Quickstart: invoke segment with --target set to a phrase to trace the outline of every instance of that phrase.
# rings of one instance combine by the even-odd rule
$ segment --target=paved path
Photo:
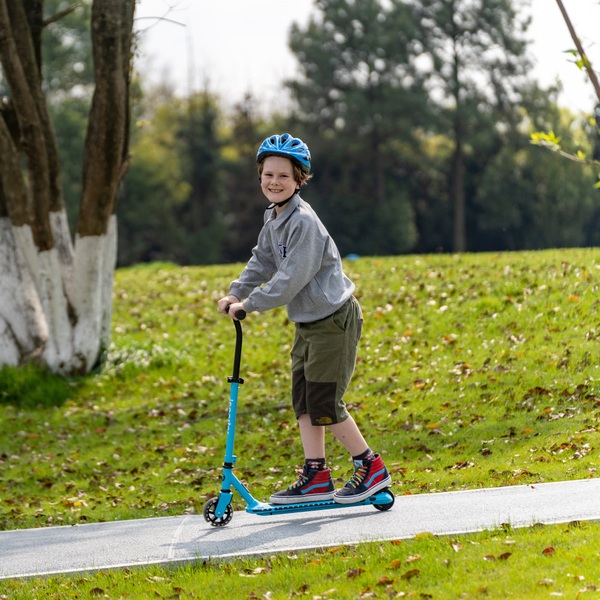
[[[371,541],[410,538],[423,531],[441,535],[455,535],[495,528],[505,523],[517,527],[526,527],[536,523],[548,524],[600,519],[600,478],[576,481],[397,497],[392,510],[382,512],[368,506],[269,517],[252,515],[241,511],[235,512],[232,521],[222,529],[210,526],[201,515],[194,515],[0,532],[0,579],[28,576],[76,572],[154,564],[181,564],[194,561],[245,555],[259,555]]]

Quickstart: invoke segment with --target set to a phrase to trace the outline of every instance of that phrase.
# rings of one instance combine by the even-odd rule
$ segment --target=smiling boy
[[[354,295],[355,285],[343,272],[341,258],[335,243],[314,211],[299,195],[300,187],[310,181],[310,151],[302,140],[286,133],[266,138],[258,149],[257,159],[261,190],[271,204],[265,213],[264,224],[251,258],[238,279],[231,283],[229,295],[219,300],[218,310],[234,319],[237,310],[262,312],[285,305],[290,320],[296,324],[292,351],[292,403],[299,427],[305,460],[297,481],[285,490],[272,494],[270,502],[280,504],[332,499],[342,505],[358,502],[391,485],[391,479],[380,455],[372,452],[347,408],[343,398],[355,367],[357,347],[362,328],[362,312]],[[354,473],[344,487],[336,491],[325,457],[325,426],[343,444],[354,460]]]

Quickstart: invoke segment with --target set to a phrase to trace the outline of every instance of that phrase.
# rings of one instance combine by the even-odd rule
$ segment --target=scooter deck
[[[385,506],[394,502],[390,492],[383,490],[361,501],[349,504],[343,504],[337,503],[333,500],[327,500],[308,502],[302,502],[290,504],[273,504],[261,502],[247,506],[245,510],[249,513],[264,516],[269,516],[279,514],[287,514],[332,509],[340,509],[371,505]],[[392,501],[390,499],[391,495]]]

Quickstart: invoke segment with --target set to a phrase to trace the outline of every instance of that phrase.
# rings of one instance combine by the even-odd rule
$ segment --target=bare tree
[[[0,62],[7,89],[0,107],[0,287],[0,365],[14,365],[35,359],[58,373],[83,373],[92,369],[109,338],[112,290],[116,257],[116,221],[115,210],[118,187],[127,166],[132,32],[135,0],[93,0],[91,33],[93,52],[95,89],[91,106],[82,165],[83,189],[74,243],[69,227],[60,184],[60,170],[56,140],[43,92],[41,38],[43,27],[58,16],[53,16],[44,21],[42,0],[0,0]]]

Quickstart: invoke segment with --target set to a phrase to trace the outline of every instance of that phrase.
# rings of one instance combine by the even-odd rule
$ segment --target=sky
[[[232,105],[249,92],[258,99],[265,112],[284,107],[286,97],[282,90],[282,81],[297,73],[297,61],[288,47],[288,33],[293,22],[305,25],[314,9],[312,0],[138,0],[135,29],[142,34],[140,70],[155,83],[166,81],[171,83],[179,93],[183,94],[207,88]],[[523,8],[533,17],[528,36],[532,43],[529,50],[535,65],[532,75],[543,85],[549,85],[559,79],[564,88],[558,102],[576,112],[591,113],[597,101],[593,88],[586,75],[573,64],[574,58],[566,52],[575,48],[555,0],[531,0],[530,8]],[[565,8],[592,64],[600,73],[600,0],[562,0]]]

